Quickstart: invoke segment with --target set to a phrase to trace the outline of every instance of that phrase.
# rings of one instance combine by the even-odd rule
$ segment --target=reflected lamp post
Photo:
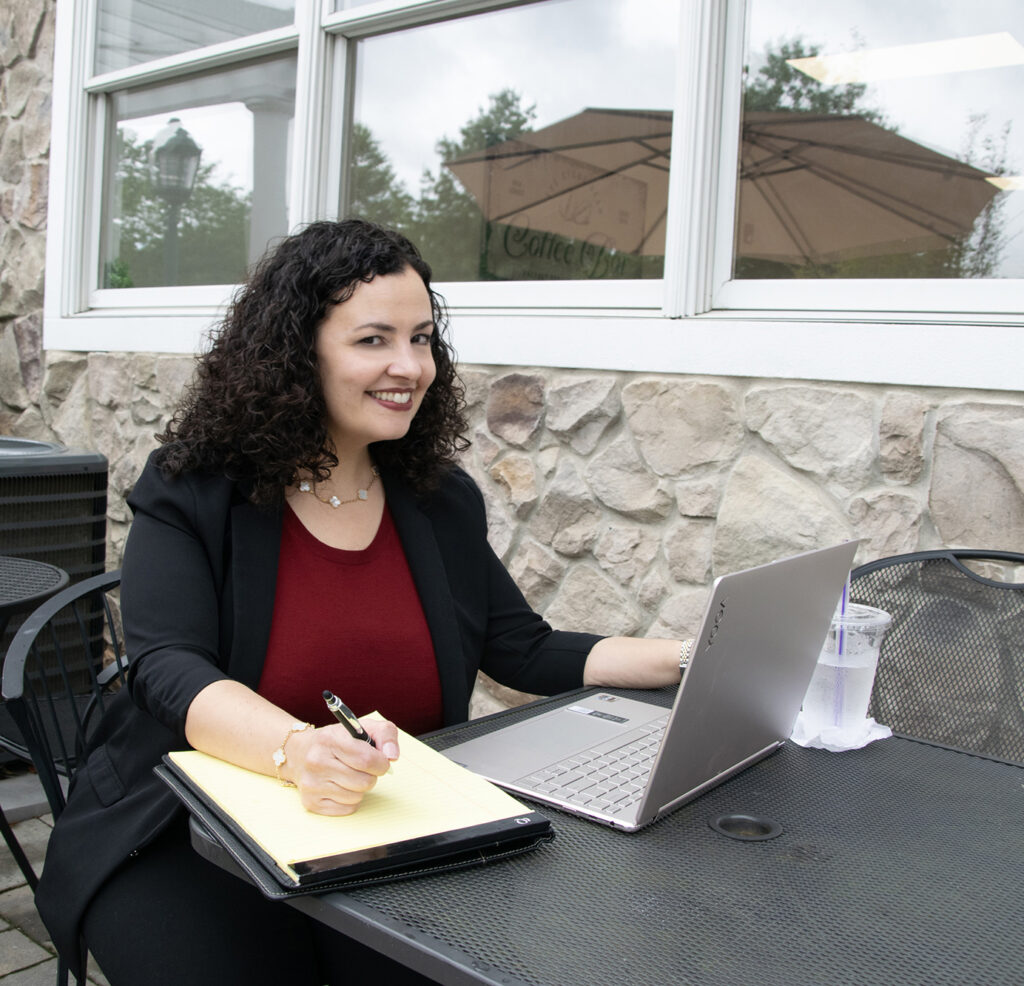
[[[151,154],[151,175],[155,191],[167,204],[165,235],[164,239],[165,283],[169,285],[177,285],[179,276],[178,229],[181,208],[192,193],[198,170],[202,149],[193,139],[177,117],[172,117],[154,139]]]

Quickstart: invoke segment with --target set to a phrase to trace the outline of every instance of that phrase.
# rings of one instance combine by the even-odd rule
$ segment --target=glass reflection
[[[674,76],[679,0],[651,0],[640,19],[631,0],[563,0],[489,13],[369,39],[358,43],[354,126],[348,145],[347,211],[403,228],[421,245],[439,280],[470,280],[660,278],[663,273]]]
[[[294,0],[234,0],[230,3],[212,3],[207,0],[99,0],[97,11],[97,39],[94,72],[99,74],[291,24],[294,19]]]
[[[876,0],[856,0],[838,7],[801,0],[752,0],[745,77],[734,250],[735,278],[837,277],[842,278],[971,278],[1024,276],[1024,123],[1020,99],[1024,83],[1024,7],[1004,0],[982,0],[970,6],[946,1],[930,5],[928,19],[909,15],[902,6]]]
[[[250,263],[262,254],[271,238],[288,232],[287,165],[294,105],[295,58],[284,57],[178,80],[174,83],[118,92],[110,97],[112,123],[105,160],[105,192],[103,200],[100,286],[114,288],[239,283]]]

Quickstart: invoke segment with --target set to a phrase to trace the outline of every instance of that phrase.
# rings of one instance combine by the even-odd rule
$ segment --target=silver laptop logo
[[[720,601],[718,610],[714,617],[712,626],[708,634],[705,649],[709,649],[711,647],[724,619],[726,607],[726,599]]]

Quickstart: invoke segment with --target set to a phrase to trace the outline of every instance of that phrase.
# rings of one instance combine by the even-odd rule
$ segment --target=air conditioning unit
[[[105,571],[108,462],[100,453],[67,448],[54,443],[0,436],[0,553],[47,562],[68,572],[71,583]],[[84,654],[76,627],[57,625],[57,645],[66,638],[65,662],[73,667],[79,661],[94,661],[102,652],[102,619],[95,617],[97,639],[91,645],[94,654]],[[9,643],[28,613],[13,614],[0,643],[0,659],[6,653]],[[0,730],[6,731],[6,710],[0,716]]]
[[[106,547],[107,459],[99,453],[70,449],[54,443],[0,436],[0,553],[47,562],[67,571],[72,582],[104,571]]]

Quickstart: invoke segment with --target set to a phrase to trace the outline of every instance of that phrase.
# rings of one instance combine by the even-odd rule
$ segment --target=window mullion
[[[326,186],[323,199],[327,216],[341,216],[348,200],[348,184],[350,172],[350,156],[346,150],[350,139],[354,96],[356,45],[342,35],[328,35],[328,77],[325,88],[329,104],[325,115],[325,132],[328,151],[325,155],[324,181]]]
[[[115,180],[112,169],[106,169],[103,164],[111,154],[115,139],[115,127],[106,94],[89,96],[87,132],[90,136],[84,187],[83,220],[89,233],[82,248],[79,311],[93,307],[93,294],[103,286],[100,257],[104,255],[103,203]]]
[[[109,92],[129,87],[152,84],[189,74],[218,68],[245,60],[268,56],[295,49],[298,34],[296,26],[288,26],[260,33],[150,61],[87,78],[84,89],[91,93]],[[305,5],[309,0],[297,0],[297,10]]]
[[[387,31],[393,31],[500,8],[531,3],[544,2],[544,0],[519,0],[519,4],[511,3],[507,0],[395,0],[388,6],[374,5],[374,9],[369,12],[360,7],[337,11],[326,15],[323,22],[325,30],[340,33],[351,40]]]
[[[325,133],[328,114],[326,108],[331,76],[328,54],[328,39],[321,27],[321,0],[296,0],[295,21],[299,31],[295,107],[289,204],[290,225],[293,229],[302,224],[322,217],[324,204],[324,177],[327,170]]]
[[[50,153],[51,187],[50,214],[64,217],[59,230],[51,220],[47,249],[47,270],[59,272],[59,277],[47,277],[46,312],[49,317],[63,317],[83,310],[88,292],[87,246],[96,230],[87,213],[89,168],[81,166],[83,160],[92,161],[93,146],[89,139],[90,99],[82,89],[91,51],[96,5],[94,1],[86,4],[75,4],[59,19],[55,38],[52,131],[60,139],[52,139]]]
[[[712,241],[709,253],[708,290],[703,311],[713,310],[717,303],[717,291],[732,278],[738,185],[744,76],[744,54],[746,50],[746,24],[747,0],[729,0],[726,32],[723,83],[719,113],[720,122],[718,182],[715,197],[711,200],[716,208],[711,217]]]
[[[664,290],[664,313],[670,317],[691,316],[710,309],[710,261],[714,240],[714,210],[718,181],[718,158],[721,139],[722,68],[725,55],[727,0],[696,0],[683,4],[676,101],[674,115]]]

